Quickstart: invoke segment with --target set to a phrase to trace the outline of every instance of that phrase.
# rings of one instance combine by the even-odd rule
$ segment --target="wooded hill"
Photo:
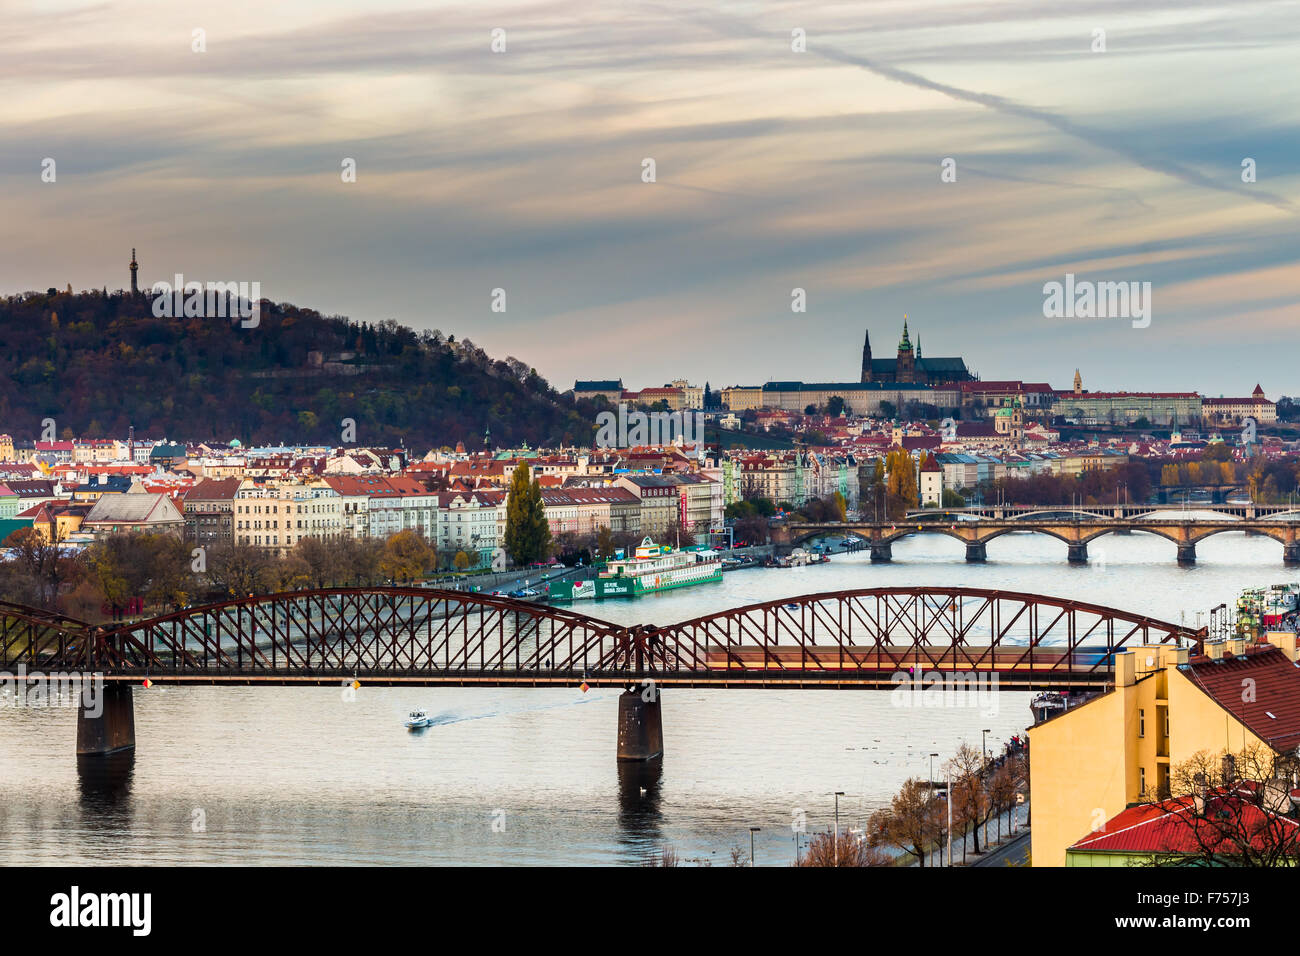
[[[151,294],[90,292],[28,293],[0,299],[0,330],[5,346],[0,356],[0,428],[18,440],[39,438],[42,419],[54,418],[59,438],[125,437],[130,424],[141,437],[202,441],[239,439],[246,444],[303,443],[407,446],[418,452],[463,440],[468,450],[480,450],[488,428],[495,446],[588,444],[594,436],[595,408],[560,395],[532,369],[516,359],[495,360],[468,341],[434,331],[417,332],[392,321],[358,322],[283,303],[264,302],[256,328],[242,328],[240,318],[156,318]],[[343,419],[355,420],[355,436],[348,442],[343,436]]]

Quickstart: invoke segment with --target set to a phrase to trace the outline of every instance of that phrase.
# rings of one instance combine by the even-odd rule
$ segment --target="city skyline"
[[[1287,4],[1153,4],[1137,14],[1109,1],[1063,11],[962,3],[824,10],[793,4],[701,14],[677,4],[594,10],[578,25],[567,8],[545,4],[417,11],[390,2],[359,18],[339,3],[198,5],[182,12],[147,3],[126,12],[72,2],[24,6],[6,25],[3,179],[13,219],[37,228],[6,233],[0,289],[127,288],[130,248],[138,249],[142,289],[181,272],[200,281],[258,281],[269,298],[373,323],[386,318],[471,339],[495,357],[518,356],[563,391],[576,379],[616,377],[643,386],[683,377],[718,386],[775,380],[852,381],[863,327],[878,331],[883,356],[905,312],[933,355],[963,355],[982,379],[1035,379],[1066,390],[1077,366],[1090,390],[1194,390],[1208,396],[1247,394],[1258,380],[1273,397],[1292,391],[1284,350],[1271,347],[1298,303],[1294,106],[1280,100],[1300,29]],[[1044,285],[1067,277],[1153,284],[1152,320],[1044,318]],[[806,290],[807,313],[790,312],[794,288]],[[507,311],[491,311],[494,288],[506,290]],[[656,182],[642,183],[643,159],[655,159]],[[340,166],[354,158],[357,182],[342,182]],[[505,29],[505,51],[492,53],[492,30]],[[1256,182],[1242,182],[1243,159],[1255,161]],[[42,181],[44,159],[56,160],[57,179]],[[941,181],[946,158],[955,160],[956,182]]]

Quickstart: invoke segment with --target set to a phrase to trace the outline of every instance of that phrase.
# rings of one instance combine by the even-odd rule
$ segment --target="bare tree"
[[[874,812],[868,822],[868,841],[872,847],[891,846],[915,857],[920,865],[924,867],[926,853],[931,846],[942,843],[946,833],[946,812],[941,801],[935,799],[930,782],[910,777],[888,807]]]
[[[1161,845],[1139,863],[1151,866],[1193,866],[1294,867],[1300,864],[1300,823],[1294,817],[1289,794],[1296,784],[1297,764],[1295,756],[1282,756],[1265,747],[1253,745],[1235,753],[1201,751],[1170,770],[1168,799],[1147,801],[1164,812]]]
[[[812,836],[807,851],[797,864],[802,867],[868,867],[892,865],[893,859],[888,853],[862,836],[844,833],[837,835],[830,830]]]

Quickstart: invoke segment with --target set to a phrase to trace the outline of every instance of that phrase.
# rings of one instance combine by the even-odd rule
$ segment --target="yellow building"
[[[763,389],[758,386],[733,386],[721,389],[721,396],[722,404],[733,412],[757,409],[763,407]]]
[[[1260,744],[1279,754],[1294,752],[1300,741],[1300,669],[1296,668],[1297,642],[1294,633],[1270,633],[1267,642],[1248,646],[1244,639],[1206,643],[1204,656],[1170,645],[1141,646],[1116,654],[1114,688],[1031,728],[1032,860],[1035,866],[1065,866],[1067,849],[1134,803],[1167,795],[1170,767],[1188,761],[1197,751],[1238,752]]]

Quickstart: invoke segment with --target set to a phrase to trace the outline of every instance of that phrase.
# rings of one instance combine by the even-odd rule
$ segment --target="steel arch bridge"
[[[77,726],[77,754],[89,760],[135,748],[134,683],[320,685],[358,681],[391,685],[571,686],[581,681],[598,686],[620,686],[617,753],[619,760],[651,761],[664,753],[660,686],[874,688],[954,680],[980,697],[987,691],[1067,686],[1100,689],[1111,682],[1116,653],[1129,644],[1202,642],[1205,632],[1100,605],[1026,593],[968,588],[881,588],[811,594],[716,612],[668,626],[614,624],[578,612],[494,596],[446,590],[389,587],[318,589],[263,595],[199,606],[112,628],[97,627],[56,613],[0,603],[0,666],[21,685],[41,678],[76,678],[82,687]]]
[[[1079,601],[1019,592],[970,588],[888,587],[810,594],[733,608],[667,626],[616,624],[570,610],[489,595],[436,589],[387,587],[318,589],[270,594],[205,605],[111,628],[99,628],[61,615],[15,605],[0,605],[0,667],[102,673],[108,680],[149,679],[178,683],[332,684],[351,679],[384,684],[570,685],[584,679],[592,685],[621,686],[645,679],[668,685],[777,687],[796,686],[882,687],[895,683],[902,672],[986,672],[1008,689],[1067,684],[1103,686],[1110,680],[1114,653],[1131,644],[1199,641],[1203,633],[1144,615]]]

